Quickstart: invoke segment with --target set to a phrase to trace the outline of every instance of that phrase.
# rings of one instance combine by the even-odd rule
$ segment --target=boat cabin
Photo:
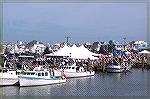
[[[22,72],[15,72],[17,73],[21,73],[21,75],[32,76],[36,76],[40,77],[41,76],[49,76],[49,71],[24,71]]]
[[[84,72],[86,70],[82,67],[78,66],[63,66],[59,68],[61,70],[67,72]]]
[[[51,73],[53,72],[45,71],[24,71],[24,73],[23,71],[19,77],[27,78],[34,79],[32,78],[39,79],[49,79],[62,78],[64,79],[64,77],[60,76],[55,76]]]

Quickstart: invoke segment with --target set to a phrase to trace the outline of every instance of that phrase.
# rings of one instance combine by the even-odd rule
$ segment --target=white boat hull
[[[105,71],[110,72],[114,72],[115,73],[116,72],[117,73],[125,71],[122,69],[116,70],[118,69],[108,69]]]
[[[119,72],[123,72],[131,69],[132,66],[131,65],[122,67],[121,65],[110,65],[106,67],[106,71],[109,72],[117,72],[115,73]]]
[[[89,72],[91,71],[83,72],[63,72],[63,74],[62,73],[60,70],[55,70],[54,72],[55,76],[61,76],[62,75],[66,76],[68,78],[72,78],[81,77],[94,76],[95,72],[93,71]]]
[[[9,73],[0,73],[0,86],[14,85],[18,83],[18,76],[14,74],[16,73],[11,72]]]
[[[92,72],[79,72],[73,73],[75,72],[69,72],[65,73],[66,77],[68,78],[81,77],[94,76],[95,72],[94,71]]]
[[[66,82],[66,79],[54,79],[56,80],[52,79],[41,79],[33,78],[29,78],[19,77],[19,82],[20,86],[33,86],[44,85],[55,84],[62,83]]]
[[[5,86],[14,85],[18,84],[18,78],[0,78],[0,86]]]
[[[106,71],[109,72],[123,72],[124,70],[125,69],[120,66],[122,65],[110,65],[106,67]]]

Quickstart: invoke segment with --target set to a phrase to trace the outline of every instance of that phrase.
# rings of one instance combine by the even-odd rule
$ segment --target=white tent
[[[150,52],[146,50],[144,50],[138,53],[142,54],[150,54]]]
[[[70,47],[66,45],[65,46],[56,52],[54,52],[54,55],[59,56],[70,56],[71,51],[70,53]]]
[[[59,56],[57,55],[62,56],[71,56],[71,58],[80,59],[89,59],[87,58],[93,59],[97,59],[99,58],[92,56],[94,55],[98,55],[96,54],[91,52],[86,48],[82,45],[83,46],[78,47],[75,45],[74,45],[71,47],[65,46],[61,49],[53,54],[55,55]]]
[[[92,56],[96,54],[89,51],[89,50],[82,45],[83,46],[77,47],[73,46],[71,47],[72,51],[71,49],[72,55],[71,53],[71,58],[82,59],[89,59],[87,58],[93,59],[97,59],[99,58]]]
[[[89,51],[89,50],[82,45],[82,46],[79,47],[79,50],[82,56],[83,57],[93,59],[98,59],[95,57],[93,57],[98,55],[94,53]]]

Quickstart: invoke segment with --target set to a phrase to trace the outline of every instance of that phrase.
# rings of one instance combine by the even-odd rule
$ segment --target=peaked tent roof
[[[144,50],[138,53],[142,54],[150,54],[150,52],[146,50]]]
[[[97,59],[97,57],[92,56],[97,54],[91,52],[86,48],[82,45],[83,46],[78,47],[75,45],[74,45],[71,47],[69,47],[65,45],[65,46],[58,51],[54,53],[54,55],[67,56],[71,56],[71,58],[82,59],[89,59],[87,58],[93,59]]]
[[[61,56],[70,56],[71,51],[70,53],[70,47],[66,45],[65,46],[56,52],[54,52],[54,55]]]

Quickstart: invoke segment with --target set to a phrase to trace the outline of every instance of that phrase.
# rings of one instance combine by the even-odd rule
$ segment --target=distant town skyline
[[[31,42],[29,41],[35,40],[40,41],[46,43],[58,43],[66,41],[66,36],[69,36],[69,42],[74,43],[80,43],[100,41],[104,41],[108,42],[110,40],[115,40],[123,43],[123,38],[126,38],[127,41],[140,40],[147,41],[147,8],[145,3],[4,3],[3,6],[3,42],[15,42],[19,40],[26,42]]]

